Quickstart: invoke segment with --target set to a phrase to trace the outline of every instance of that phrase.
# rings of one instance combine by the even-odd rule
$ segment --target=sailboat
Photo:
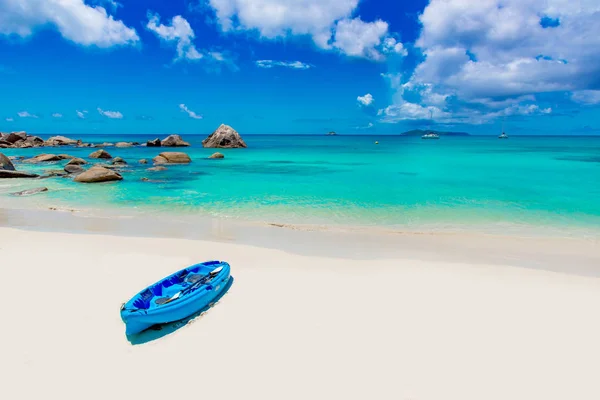
[[[428,131],[422,136],[422,139],[439,139],[440,137],[439,135],[431,130],[431,122],[432,118],[433,110],[430,110],[430,123]]]
[[[504,128],[504,120],[502,126],[502,131],[501,135],[498,136],[499,139],[508,139],[509,136],[505,133]]]

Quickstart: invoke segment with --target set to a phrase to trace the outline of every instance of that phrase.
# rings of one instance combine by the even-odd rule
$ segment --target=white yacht
[[[423,139],[438,139],[440,138],[438,134],[432,131],[429,131],[423,135],[422,138]]]
[[[499,135],[498,139],[508,139],[508,135],[505,132],[504,125],[504,121],[503,119],[502,127],[502,131],[501,135]]]
[[[438,139],[440,138],[439,134],[436,133],[431,130],[429,126],[429,128],[423,136],[422,134],[422,139]],[[430,122],[432,119],[433,110],[430,110]]]

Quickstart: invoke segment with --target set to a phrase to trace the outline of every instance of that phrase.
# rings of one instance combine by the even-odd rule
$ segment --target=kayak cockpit
[[[193,266],[180,271],[150,286],[138,294],[125,305],[125,308],[139,310],[151,310],[172,302],[189,294],[204,286],[209,285],[213,277],[217,275],[222,269],[221,262],[214,261]]]

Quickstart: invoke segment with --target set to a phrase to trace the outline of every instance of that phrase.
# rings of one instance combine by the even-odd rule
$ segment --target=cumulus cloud
[[[15,119],[11,117],[7,117],[5,120],[8,122],[13,122],[14,120]]]
[[[368,23],[363,21],[359,18],[353,19],[345,19],[338,22],[335,29],[334,40],[332,46],[338,49],[343,53],[352,56],[368,58],[379,60],[384,57],[378,49],[388,32],[388,24],[381,20]]]
[[[255,62],[258,67],[263,68],[283,67],[287,68],[305,70],[313,67],[309,64],[304,63],[300,61],[285,61],[263,60],[258,60]]]
[[[188,114],[190,118],[196,119],[200,119],[204,118],[200,115],[191,110],[184,104],[180,104],[179,107],[182,112],[184,112]]]
[[[76,115],[77,113],[78,118],[83,119],[85,119],[87,115],[88,111],[85,110],[83,111],[76,110]]]
[[[318,48],[329,50],[336,50],[346,55],[380,60],[384,58],[383,53],[390,53],[389,49],[384,51],[383,41],[388,35],[388,24],[380,20],[366,22],[354,15],[360,0],[252,0],[209,0],[208,3],[215,13],[217,21],[223,31],[227,32],[248,31],[257,31],[262,38],[272,39],[294,35],[309,36]],[[401,46],[391,46],[402,53]]]
[[[467,108],[463,108],[450,112],[434,106],[425,106],[421,104],[407,101],[403,101],[399,103],[391,105],[378,111],[381,122],[388,123],[395,123],[408,120],[415,121],[423,121],[431,119],[437,122],[452,124],[481,124],[488,123],[500,117],[523,116],[534,116],[547,115],[552,113],[552,108],[542,108],[535,104],[515,104],[496,111],[484,111],[477,109]]]
[[[98,107],[97,110],[99,114],[111,119],[121,119],[123,118],[123,114],[121,112],[117,111],[105,111]]]
[[[189,23],[186,19],[179,15],[172,18],[169,25],[160,24],[160,16],[157,14],[149,14],[149,20],[146,26],[149,30],[153,32],[162,40],[166,42],[175,44],[177,53],[176,61],[183,60],[193,61],[202,59],[205,56],[198,51],[192,41],[195,37],[194,32]]]
[[[369,106],[374,102],[374,98],[371,94],[367,93],[366,95],[357,97],[357,101],[363,106]]]
[[[273,38],[289,35],[310,35],[320,47],[327,47],[327,43],[331,36],[331,29],[336,21],[350,17],[357,6],[359,0],[305,0],[301,2],[294,0],[257,0],[253,1],[241,0],[209,0],[209,4],[215,12],[219,24],[224,31],[241,30],[257,30],[262,37]]]
[[[542,2],[535,0],[489,0],[466,5],[465,0],[432,0],[419,19],[423,26],[417,45],[424,51],[427,59],[415,70],[415,79],[441,85],[465,98],[513,96],[544,92],[582,90],[600,85],[600,26],[597,22],[600,4],[597,0],[549,0]],[[540,16],[552,17],[561,23],[544,27]]]
[[[62,114],[58,113],[54,113],[53,112],[52,117],[57,118],[62,118],[63,116]]]
[[[420,104],[403,101],[399,104],[390,105],[384,109],[379,110],[378,115],[381,115],[381,121],[387,123],[393,123],[408,120],[424,120],[429,119],[432,114],[436,114],[436,119],[446,121],[451,118],[451,114],[447,112],[443,111],[436,107],[426,107]]]
[[[402,43],[398,41],[393,37],[388,37],[383,41],[382,48],[383,53],[388,54],[397,54],[401,56],[407,56],[408,52]]]
[[[121,21],[115,20],[113,16],[108,14],[104,7],[86,5],[83,0],[1,0],[0,5],[0,34],[27,37],[31,35],[37,28],[50,27],[57,29],[64,38],[81,45],[88,46],[92,45],[105,48],[117,45],[129,45],[137,43],[139,39],[135,29],[128,27]]]
[[[20,111],[22,112],[18,112],[17,115],[22,118],[38,118],[38,116],[30,113],[27,111]]]
[[[600,3],[596,0],[488,0],[477,2],[462,0],[431,0],[419,18],[422,28],[414,47],[423,53],[424,59],[415,69],[411,76],[388,78],[395,95],[389,114],[407,116],[415,115],[418,108],[409,104],[431,106],[464,119],[471,114],[472,120],[485,121],[495,116],[516,115],[543,115],[551,113],[551,109],[535,103],[537,94],[553,92],[572,92],[571,100],[586,104],[595,104],[597,92],[600,88],[600,25],[597,21],[600,10]],[[389,38],[384,40],[384,49],[390,48],[393,42]],[[445,118],[443,113],[437,113],[439,119]]]

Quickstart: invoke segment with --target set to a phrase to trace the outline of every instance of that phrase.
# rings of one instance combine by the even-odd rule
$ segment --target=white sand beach
[[[599,373],[600,347],[600,278],[589,276],[560,272],[507,265],[420,259],[408,256],[382,259],[352,259],[312,256],[246,245],[195,240],[128,237],[27,231],[0,227],[0,273],[3,291],[0,351],[0,398],[11,399],[211,398],[216,399],[388,399],[413,400],[600,399]],[[215,307],[188,325],[157,340],[134,346],[127,341],[119,314],[120,305],[145,286],[181,268],[208,259],[224,259],[231,263],[235,283]],[[592,245],[580,259],[595,262]]]

